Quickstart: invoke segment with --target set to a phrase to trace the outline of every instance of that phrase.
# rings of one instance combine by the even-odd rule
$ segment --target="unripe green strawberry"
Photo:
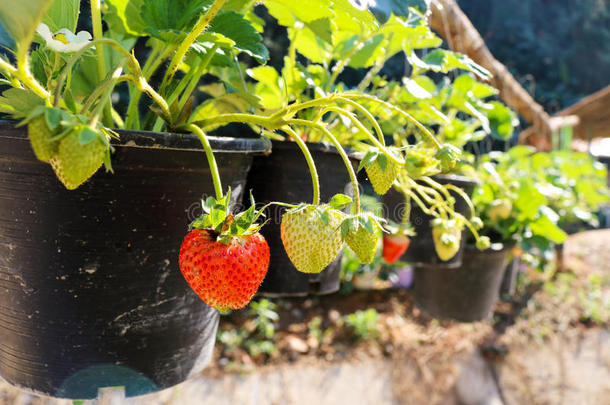
[[[398,175],[399,166],[385,154],[381,151],[375,148],[371,148],[362,160],[360,168],[364,167],[375,192],[380,195],[385,194],[389,189]],[[394,155],[398,154],[389,147],[388,151]]]
[[[357,256],[361,263],[366,264],[371,263],[375,255],[380,236],[380,229],[375,229],[373,233],[362,226],[359,226],[357,232],[350,232],[346,235],[345,240],[347,244]]]
[[[343,243],[339,229],[344,216],[342,212],[325,205],[319,206],[306,205],[287,212],[282,216],[281,229],[281,237],[286,253],[297,270],[306,273],[318,273],[328,266],[341,250]]]
[[[487,213],[491,221],[497,221],[502,220],[507,218],[511,215],[513,206],[511,201],[507,199],[503,198],[504,199],[497,199],[492,202],[489,207]]]
[[[384,170],[383,171],[377,159],[370,165],[365,167],[366,172],[375,192],[380,195],[382,195],[386,193],[392,185],[398,174],[398,166],[389,160]]]
[[[67,189],[76,189],[93,175],[104,162],[105,157],[108,150],[108,146],[102,139],[102,135],[87,127],[76,127],[69,134],[62,138],[59,147],[58,153],[50,162],[57,176]]]
[[[432,222],[432,232],[435,250],[439,258],[444,261],[447,261],[454,257],[460,249],[463,224],[456,219],[446,220],[437,219]]]
[[[33,151],[38,159],[44,162],[49,162],[57,153],[59,145],[59,141],[51,141],[50,139],[53,135],[52,130],[48,127],[44,113],[28,121],[27,127],[28,135]]]

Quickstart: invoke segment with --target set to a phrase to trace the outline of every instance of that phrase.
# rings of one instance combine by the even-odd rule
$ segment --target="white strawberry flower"
[[[61,29],[55,33],[52,33],[47,25],[43,23],[40,23],[36,31],[45,41],[48,47],[56,51],[65,53],[70,52],[75,52],[80,50],[92,40],[92,37],[90,33],[86,31],[79,31],[76,35],[66,28]]]

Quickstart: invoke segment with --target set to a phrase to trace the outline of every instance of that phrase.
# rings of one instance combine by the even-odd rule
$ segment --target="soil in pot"
[[[415,301],[419,308],[430,316],[441,319],[452,319],[463,322],[471,322],[486,319],[491,315],[494,304],[498,298],[498,294],[506,266],[509,250],[500,244],[492,244],[491,248],[481,251],[469,245],[465,247],[461,266],[456,268],[448,268],[444,266],[416,266],[413,290]]]
[[[139,395],[173,386],[198,373],[210,360],[216,336],[218,313],[202,302],[188,286],[178,268],[178,251],[190,221],[200,214],[200,206],[195,204],[207,193],[212,194],[213,185],[205,156],[195,137],[166,134],[124,132],[113,156],[114,175],[101,170],[77,190],[67,191],[56,178],[49,165],[36,160],[24,129],[15,129],[11,124],[0,123],[0,306],[0,377],[21,388],[56,397],[76,399],[95,398],[99,387],[125,386],[127,396]],[[253,154],[267,150],[270,143],[260,140],[211,139],[225,187],[231,186],[236,199],[241,197]]]
[[[277,142],[273,141],[271,155],[255,157],[248,178],[247,189],[252,191],[257,204],[261,205],[271,201],[279,201],[297,204],[303,202],[311,203],[312,195],[311,179],[306,161],[296,143],[292,142]],[[271,253],[270,264],[266,278],[259,289],[259,293],[266,296],[305,296],[309,294],[328,294],[338,291],[340,284],[340,276],[341,254],[325,269],[320,274],[307,274],[297,271],[286,254],[281,240],[280,227],[282,214],[286,209],[282,207],[272,206],[266,212],[269,222],[262,228],[261,232],[269,244]],[[307,145],[313,157],[319,174],[321,202],[328,202],[333,195],[340,193],[351,195],[352,191],[349,175],[340,156],[333,147],[317,143]],[[356,170],[358,163],[358,159],[351,154],[350,158]]]
[[[410,246],[400,259],[402,261],[409,262],[416,266],[433,265],[447,267],[459,267],[461,263],[466,230],[464,230],[462,241],[462,246],[456,255],[448,261],[444,261],[439,258],[436,253],[432,236],[432,229],[429,222],[434,218],[424,213],[416,204],[412,204],[410,216],[410,221],[416,234],[411,240]],[[384,214],[388,219],[398,223],[401,221],[405,207],[403,195],[392,188],[381,198],[384,205]],[[442,184],[452,184],[460,188],[465,191],[467,195],[471,195],[477,182],[462,176],[451,175],[433,176],[434,180]],[[471,213],[466,201],[453,191],[449,193],[456,199],[454,210],[469,219]]]

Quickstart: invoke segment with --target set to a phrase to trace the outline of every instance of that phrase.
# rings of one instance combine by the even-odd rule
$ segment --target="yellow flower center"
[[[66,45],[70,43],[66,38],[64,34],[60,33],[53,35],[53,39],[63,43],[63,44],[67,44]]]

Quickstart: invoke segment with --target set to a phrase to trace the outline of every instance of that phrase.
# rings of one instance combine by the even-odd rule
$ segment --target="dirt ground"
[[[493,320],[468,324],[441,322],[427,318],[414,306],[409,292],[404,290],[381,290],[303,299],[277,301],[278,320],[272,338],[267,339],[278,349],[269,354],[259,353],[240,344],[217,343],[213,364],[201,375],[173,389],[128,401],[133,404],[169,405],[200,404],[334,404],[338,403],[387,405],[402,404],[497,404],[549,404],[610,405],[610,333],[608,322],[610,314],[610,230],[587,232],[571,236],[565,245],[563,271],[547,273],[527,273],[527,283],[520,283],[514,299],[497,304]],[[374,308],[378,314],[376,332],[367,338],[358,339],[350,328],[346,327],[346,316],[362,308]],[[7,385],[0,385],[0,405],[64,405],[72,402],[39,398],[19,391]],[[251,316],[242,311],[222,317],[221,330],[244,330],[254,336],[257,328]]]

